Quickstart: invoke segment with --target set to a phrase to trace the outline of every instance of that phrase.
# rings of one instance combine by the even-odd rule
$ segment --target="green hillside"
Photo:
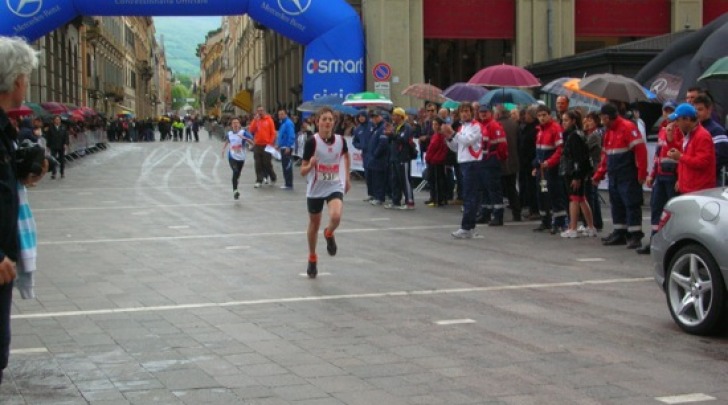
[[[204,42],[206,34],[210,31],[221,27],[221,17],[154,17],[157,40],[159,41],[162,35],[164,36],[164,42],[168,64],[169,64],[175,74],[183,74],[192,77],[199,77],[199,60],[195,55],[197,45]]]

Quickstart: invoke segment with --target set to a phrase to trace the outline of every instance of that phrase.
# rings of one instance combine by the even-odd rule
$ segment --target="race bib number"
[[[317,172],[320,178],[324,181],[335,181],[339,179],[339,164],[328,165],[326,164],[317,164]]]

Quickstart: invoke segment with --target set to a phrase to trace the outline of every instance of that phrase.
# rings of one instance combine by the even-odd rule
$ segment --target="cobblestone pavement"
[[[252,155],[243,171],[240,201],[233,200],[228,163],[220,157],[220,143],[203,137],[200,143],[111,144],[109,149],[72,163],[64,180],[45,180],[29,194],[39,228],[39,265],[35,300],[14,300],[12,357],[0,393],[1,404],[501,404],[648,404],[695,399],[728,404],[727,372],[728,346],[725,338],[699,338],[684,334],[672,323],[662,294],[652,279],[651,260],[620,247],[603,248],[596,237],[571,240],[531,232],[536,222],[508,223],[500,229],[479,228],[483,238],[455,241],[449,236],[460,220],[460,207],[425,208],[426,195],[419,192],[415,211],[393,211],[363,203],[364,185],[359,180],[346,198],[343,224],[337,235],[339,254],[332,258],[319,245],[319,279],[305,278],[307,253],[305,187],[298,175],[292,192],[273,187],[255,188]]]

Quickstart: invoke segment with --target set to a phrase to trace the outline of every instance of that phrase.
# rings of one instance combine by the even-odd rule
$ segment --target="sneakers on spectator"
[[[266,177],[263,182],[263,184],[267,184],[266,185],[270,183],[269,179],[270,178]]]
[[[369,202],[375,199],[373,198],[375,197],[369,196],[368,197],[363,199],[362,201],[365,202]]]
[[[437,207],[438,205],[438,203],[431,201],[426,203],[426,206],[431,207]]]
[[[401,205],[396,205],[390,202],[388,202],[384,204],[384,208],[389,209],[401,209]]]
[[[404,204],[396,207],[399,209],[402,210],[413,210],[415,209],[415,205],[413,204]]]
[[[575,238],[579,237],[579,233],[575,230],[569,229],[568,230],[561,232],[560,235],[563,238]]]
[[[578,226],[577,231],[580,234],[586,234],[587,230],[587,229],[583,224]]]
[[[473,236],[473,232],[469,230],[459,229],[458,230],[451,233],[452,236],[457,239],[471,239]]]
[[[598,232],[596,228],[587,228],[584,234],[585,235],[588,237],[596,237],[598,236]]]
[[[238,200],[240,196],[240,192],[236,189],[235,191],[234,189],[233,196],[236,201],[237,200]]]
[[[369,201],[370,204],[374,206],[381,206],[383,204],[382,201],[376,200],[377,199],[373,199]]]
[[[256,182],[254,185],[254,188],[259,188],[261,187],[261,183],[260,182]]]

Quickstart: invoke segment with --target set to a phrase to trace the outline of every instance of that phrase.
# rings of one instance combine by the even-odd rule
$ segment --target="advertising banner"
[[[365,46],[361,19],[354,9],[344,0],[128,0],[4,0],[0,5],[0,35],[23,37],[32,42],[70,21],[79,15],[98,16],[207,16],[249,14],[252,19],[294,41],[306,46],[303,67],[303,98],[308,101],[330,94],[337,94],[344,98],[349,94],[362,92],[365,88]]]

